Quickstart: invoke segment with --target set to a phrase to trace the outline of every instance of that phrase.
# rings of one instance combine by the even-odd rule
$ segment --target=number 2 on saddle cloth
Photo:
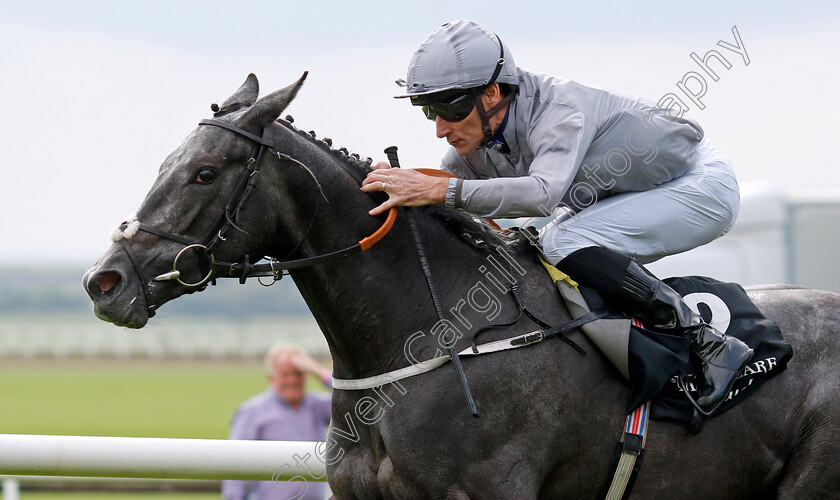
[[[754,350],[754,355],[715,414],[719,415],[742,401],[756,390],[766,381],[785,370],[793,354],[791,346],[782,337],[780,328],[762,314],[749,298],[743,288],[735,283],[726,283],[706,277],[693,276],[668,278],[663,281],[683,296],[684,300],[699,312],[703,319],[723,333],[740,339]],[[693,407],[682,390],[687,389],[690,396],[696,399],[699,395],[695,386],[693,369],[690,363],[686,364],[689,348],[687,339],[658,332],[634,320],[629,337],[628,350],[628,365],[632,390],[628,404],[631,410],[651,399],[651,418],[675,420],[688,423],[692,421]],[[678,374],[685,374],[684,384],[677,383]]]

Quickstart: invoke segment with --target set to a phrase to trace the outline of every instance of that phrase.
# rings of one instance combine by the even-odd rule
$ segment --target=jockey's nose
[[[436,134],[438,138],[444,138],[450,132],[451,128],[449,122],[443,119],[438,115],[435,120],[436,128]]]

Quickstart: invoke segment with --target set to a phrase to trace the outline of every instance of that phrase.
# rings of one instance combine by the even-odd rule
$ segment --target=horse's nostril
[[[121,278],[119,274],[113,271],[109,271],[102,274],[96,279],[95,283],[99,288],[102,293],[106,293],[113,289],[119,282]]]

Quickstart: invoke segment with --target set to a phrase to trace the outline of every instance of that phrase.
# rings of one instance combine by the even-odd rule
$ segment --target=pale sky
[[[765,182],[786,193],[840,195],[834,149],[840,142],[840,65],[835,54],[840,47],[840,9],[835,2],[649,2],[497,2],[416,2],[148,1],[0,2],[0,93],[4,98],[0,123],[2,180],[0,265],[38,260],[92,263],[109,245],[108,234],[125,216],[135,211],[153,182],[161,162],[209,112],[210,103],[224,101],[252,71],[259,77],[263,94],[285,86],[309,69],[308,81],[288,110],[299,127],[333,138],[335,144],[379,160],[386,145],[398,145],[403,167],[436,167],[447,145],[434,137],[434,126],[404,100],[393,99],[413,51],[441,22],[471,18],[499,34],[518,66],[653,99],[672,92],[683,98],[714,144],[733,159],[742,184]],[[689,71],[701,71],[689,54],[705,55],[712,48],[723,54],[732,68],[716,66],[719,82],[708,77],[703,111],[689,101],[676,85]],[[736,25],[750,62],[716,42],[735,43],[732,27]]]

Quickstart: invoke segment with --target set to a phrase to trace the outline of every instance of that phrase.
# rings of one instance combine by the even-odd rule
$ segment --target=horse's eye
[[[216,177],[216,173],[213,169],[209,168],[202,168],[196,177],[195,182],[201,184],[209,184],[213,182]]]

